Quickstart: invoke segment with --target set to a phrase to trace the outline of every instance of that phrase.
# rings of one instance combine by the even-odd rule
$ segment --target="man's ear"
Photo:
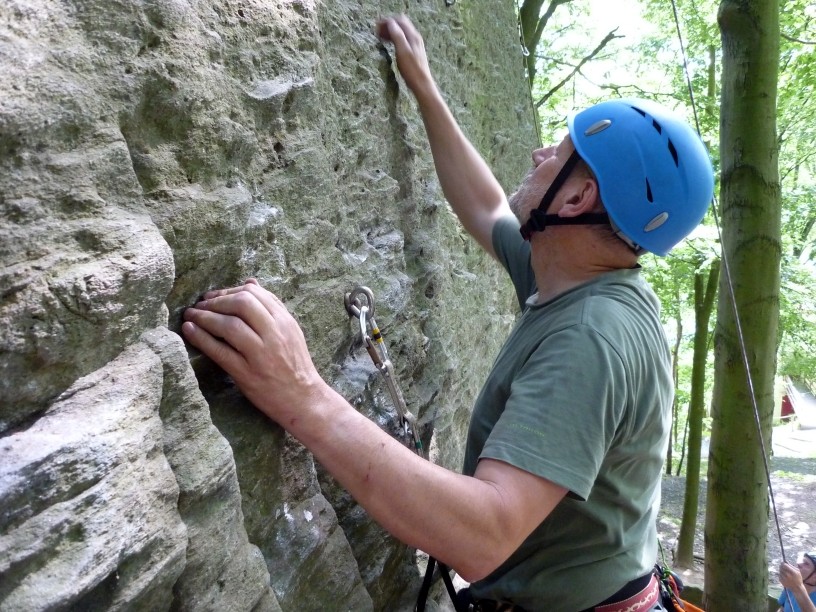
[[[600,202],[599,191],[597,183],[593,178],[587,177],[570,179],[562,188],[562,190],[566,199],[564,205],[559,209],[557,214],[562,217],[576,217],[583,214],[593,212],[597,212],[600,207]]]

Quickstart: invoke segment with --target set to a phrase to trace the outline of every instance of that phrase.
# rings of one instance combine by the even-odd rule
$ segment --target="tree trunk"
[[[536,52],[543,32],[549,20],[559,5],[566,4],[573,0],[549,0],[547,8],[542,15],[541,10],[545,0],[523,0],[519,9],[519,23],[522,41],[527,51],[525,58],[525,64],[527,69],[529,83],[532,88],[534,82],[537,68],[536,63]]]
[[[678,476],[681,474],[684,460],[685,456],[687,436],[688,436],[688,417],[685,424],[683,433],[683,437],[680,448],[681,448],[681,455],[676,468],[675,475]]]
[[[767,608],[766,542],[768,518],[768,491],[757,418],[763,439],[769,441],[773,406],[773,383],[779,319],[780,201],[775,111],[779,49],[778,0],[724,0],[720,5],[718,18],[723,41],[723,76],[721,122],[721,184],[724,272],[721,276],[715,342],[715,380],[712,406],[713,426],[709,459],[708,500],[706,517],[705,606],[711,612],[738,610],[762,610]],[[751,389],[747,381],[741,346],[743,341],[758,408],[755,418]],[[733,303],[737,305],[742,338],[738,332]],[[730,275],[735,297],[732,302],[729,285]]]
[[[519,9],[519,24],[521,32],[522,42],[526,49],[525,62],[530,86],[532,87],[536,71],[536,51],[539,38],[536,34],[540,17],[541,10],[544,0],[524,0]]]
[[[689,568],[693,567],[693,548],[698,510],[703,420],[705,412],[705,393],[706,365],[709,348],[709,321],[713,310],[720,265],[719,261],[714,261],[708,271],[707,280],[704,284],[704,271],[698,270],[694,278],[695,312],[695,328],[691,382],[691,394],[687,419],[688,427],[688,453],[684,504],[675,562],[678,567]]]
[[[677,445],[679,414],[679,404],[676,393],[672,408],[672,424],[665,465],[666,475],[671,477],[673,462],[673,448]],[[672,350],[672,376],[675,389],[677,389],[679,382],[679,367],[678,363],[680,350],[680,346],[682,341],[682,318],[679,307],[675,315],[676,331],[675,343]],[[679,305],[679,295],[677,301]]]

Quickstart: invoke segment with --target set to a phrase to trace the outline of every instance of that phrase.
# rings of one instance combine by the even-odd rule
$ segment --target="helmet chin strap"
[[[575,225],[610,224],[608,213],[587,213],[574,217],[562,217],[556,214],[550,214],[546,213],[555,196],[574,169],[580,158],[577,151],[573,152],[563,166],[544,195],[540,204],[537,208],[531,211],[528,221],[521,226],[520,232],[525,241],[529,241],[533,233],[542,231],[549,225]]]
[[[814,567],[814,568],[807,577],[803,577],[803,583],[805,586],[812,587],[816,586],[816,583],[810,583],[807,581],[811,580],[816,572],[816,567]]]

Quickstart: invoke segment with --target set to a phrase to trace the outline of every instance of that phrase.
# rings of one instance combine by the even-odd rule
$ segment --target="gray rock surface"
[[[419,582],[416,554],[381,531],[299,444],[249,406],[226,376],[177,337],[181,312],[208,288],[238,284],[251,275],[279,295],[298,316],[320,373],[352,404],[390,432],[397,424],[386,388],[361,346],[343,305],[343,295],[361,283],[373,288],[379,322],[410,410],[417,415],[433,461],[458,469],[470,406],[513,318],[512,295],[495,266],[460,229],[440,191],[415,103],[396,73],[391,51],[372,35],[377,15],[407,10],[424,35],[435,75],[456,117],[508,190],[523,176],[536,135],[522,64],[513,1],[470,2],[325,0],[83,0],[6,0],[0,8],[0,439],[0,610],[406,610]]]
[[[184,569],[188,532],[178,510],[179,488],[163,451],[163,431],[157,408],[161,400],[161,363],[145,345],[134,345],[103,368],[79,380],[30,427],[4,437],[2,445],[2,543],[0,597],[4,610],[50,609],[67,603],[76,607],[120,607],[133,604],[154,607],[171,598],[173,585]]]

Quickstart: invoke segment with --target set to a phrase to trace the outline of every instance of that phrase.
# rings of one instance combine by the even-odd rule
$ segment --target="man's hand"
[[[393,42],[399,71],[418,103],[430,144],[436,170],[445,196],[465,228],[489,254],[495,256],[492,240],[492,229],[500,217],[512,215],[504,191],[479,153],[462,132],[436,86],[431,73],[422,37],[408,18],[401,16],[380,19],[377,24],[377,34],[384,40]]]
[[[802,575],[798,568],[788,563],[784,562],[780,565],[779,572],[779,577],[781,585],[792,595],[802,612],[816,612],[816,607],[810,598],[806,588],[805,588]]]
[[[382,39],[393,43],[395,47],[397,65],[400,73],[408,86],[417,98],[434,90],[435,86],[429,65],[422,37],[407,16],[400,15],[395,17],[381,18],[377,23],[377,35]]]
[[[234,380],[245,396],[269,417],[286,426],[297,416],[297,406],[316,389],[325,385],[314,367],[301,329],[284,305],[275,295],[260,287],[253,278],[240,287],[206,292],[203,300],[185,311],[182,331],[187,340],[223,368]]]
[[[798,568],[786,562],[780,564],[779,573],[779,579],[782,586],[788,589],[794,590],[798,588],[803,588],[803,580],[800,572]]]

